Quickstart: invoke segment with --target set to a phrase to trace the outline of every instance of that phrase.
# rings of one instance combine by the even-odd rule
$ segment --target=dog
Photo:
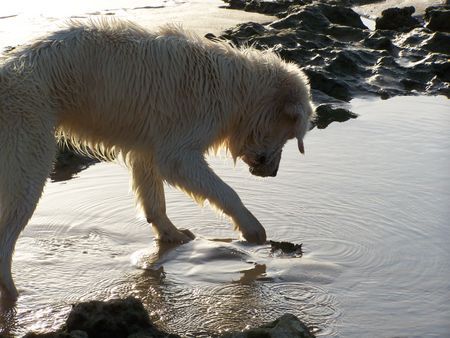
[[[113,159],[120,155],[131,172],[133,191],[159,241],[185,243],[193,238],[193,234],[176,228],[166,214],[163,182],[180,188],[198,202],[208,201],[229,217],[247,241],[256,244],[266,242],[266,234],[262,225],[243,204],[235,191],[221,180],[209,167],[204,155],[223,146],[235,161],[240,158],[248,165],[251,174],[264,177],[277,175],[283,146],[289,139],[297,138],[299,151],[304,154],[303,139],[313,112],[307,78],[297,65],[285,62],[273,52],[256,50],[250,47],[236,48],[225,42],[211,41],[170,25],[153,32],[127,21],[101,19],[87,22],[71,22],[65,27],[27,45],[17,47],[0,57],[0,288],[4,297],[16,299],[18,295],[11,273],[12,256],[18,236],[32,216],[53,165],[58,140],[67,140],[80,151],[87,151],[101,159]]]

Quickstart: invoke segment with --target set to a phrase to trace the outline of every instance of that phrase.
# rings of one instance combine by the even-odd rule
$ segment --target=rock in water
[[[295,256],[300,257],[303,255],[302,244],[296,244],[288,242],[284,242],[270,241],[271,247],[271,252],[273,253],[277,251],[280,251],[285,254],[291,254]]]
[[[421,26],[420,22],[415,18],[412,17],[412,15],[415,11],[415,9],[412,5],[408,7],[400,8],[391,8],[387,9],[382,12],[382,17],[376,19],[376,29],[387,30],[409,31],[417,27]]]
[[[148,314],[141,302],[137,298],[129,297],[125,299],[115,299],[107,301],[92,301],[80,303],[73,307],[67,319],[65,326],[57,332],[41,334],[29,333],[23,338],[79,338],[83,337],[96,338],[169,338],[180,338],[180,336],[161,331],[151,322]]]
[[[30,332],[23,337],[25,338],[182,338],[178,335],[174,334],[170,334],[160,330],[152,323],[146,310],[142,304],[138,299],[131,297],[124,299],[115,299],[107,301],[93,301],[85,302],[74,305],[63,327],[55,332],[41,333],[43,334]],[[240,332],[227,333],[221,338],[254,338],[258,337],[263,338],[310,338],[314,336],[305,325],[295,316],[291,314],[286,314],[278,319],[270,323],[262,325],[261,327]]]
[[[257,328],[246,330],[242,332],[234,332],[225,334],[220,338],[313,338],[315,337],[310,331],[305,324],[304,324],[295,316],[291,314],[285,314],[276,320]]]
[[[427,23],[426,27],[434,31],[437,31],[450,33],[450,6],[443,7],[428,7],[426,10],[425,19]]]
[[[331,123],[335,121],[338,122],[344,122],[350,119],[358,118],[358,115],[344,108],[334,108],[328,104],[321,104],[316,109],[316,114],[315,118],[311,123],[319,129],[323,129],[327,127]]]
[[[58,151],[53,171],[50,175],[51,181],[58,182],[63,181],[71,179],[74,175],[83,170],[94,164],[100,162],[97,159],[77,153],[74,149],[74,147],[67,143],[63,143],[58,146]]]

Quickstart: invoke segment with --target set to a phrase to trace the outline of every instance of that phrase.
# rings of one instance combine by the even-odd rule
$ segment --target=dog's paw
[[[176,229],[170,230],[172,231],[165,231],[158,234],[158,241],[166,243],[176,243],[183,244],[195,239],[195,236],[190,230],[186,229],[179,229],[181,230]]]
[[[267,239],[265,230],[259,223],[259,227],[255,227],[248,229],[244,230],[241,230],[242,235],[249,243],[256,244],[265,244]]]
[[[257,244],[262,244],[266,243],[267,238],[266,233],[264,228],[256,218],[249,212],[245,216],[240,218],[239,223],[236,219],[235,222],[237,228],[241,233],[244,238],[250,243]]]

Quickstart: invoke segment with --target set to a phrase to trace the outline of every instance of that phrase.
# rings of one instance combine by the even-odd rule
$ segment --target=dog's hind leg
[[[18,294],[11,273],[13,251],[20,233],[26,225],[33,213],[40,197],[45,183],[51,169],[55,153],[54,121],[48,115],[27,113],[22,109],[7,109],[4,105],[0,110],[0,291],[3,299],[15,300]]]
[[[164,242],[185,243],[193,239],[194,235],[189,230],[180,230],[176,228],[167,216],[163,184],[163,180],[153,162],[150,156],[143,157],[136,154],[132,156],[131,164],[132,176],[132,187],[137,199],[137,201],[142,208],[144,212],[148,222],[152,224],[155,233],[158,240]]]

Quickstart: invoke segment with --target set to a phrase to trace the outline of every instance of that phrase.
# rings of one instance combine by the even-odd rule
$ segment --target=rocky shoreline
[[[107,301],[93,301],[85,302],[74,305],[64,325],[57,331],[40,334],[31,332],[25,335],[24,338],[182,338],[176,334],[171,334],[160,330],[152,323],[146,310],[141,302],[137,298],[129,297],[125,299],[115,299]],[[263,325],[259,327],[239,332],[228,332],[222,335],[216,335],[217,338],[315,338],[314,334],[296,317],[290,314],[285,314],[274,321]]]
[[[415,11],[414,7],[384,9],[381,17],[376,19],[375,30],[370,30],[362,21],[360,16],[352,7],[378,1],[362,0],[300,0],[271,2],[251,0],[224,0],[230,9],[236,9],[274,15],[279,19],[266,25],[251,22],[240,24],[228,30],[218,37],[208,36],[213,39],[225,39],[238,46],[251,45],[258,49],[273,49],[285,60],[299,64],[308,76],[311,84],[313,100],[316,104],[324,104],[317,112],[316,124],[323,127],[334,121],[343,121],[357,116],[349,111],[344,119],[346,103],[356,97],[378,97],[385,99],[400,95],[444,95],[450,98],[450,5],[428,7],[424,16],[413,16]]]

